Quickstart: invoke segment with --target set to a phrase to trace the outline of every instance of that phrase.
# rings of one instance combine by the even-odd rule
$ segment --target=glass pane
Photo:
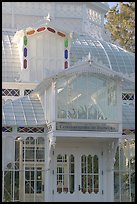
[[[81,158],[81,171],[82,173],[86,173],[86,156],[84,154]]]
[[[40,193],[42,192],[42,181],[37,181],[37,191],[35,192]]]
[[[98,175],[94,175],[94,192],[97,193],[98,193],[99,189],[99,176]]]
[[[25,173],[25,180],[29,180],[30,178],[30,173],[31,172],[27,171]]]
[[[94,155],[94,173],[98,173],[98,159],[97,155]]]
[[[34,181],[31,181],[31,187],[30,185],[31,190],[30,188],[31,191],[29,192],[34,193]]]
[[[88,173],[92,173],[92,156],[90,155],[88,155]]]
[[[66,174],[67,168],[66,169],[64,168],[65,173],[64,176],[63,185],[64,183],[63,188],[63,192],[67,193],[68,191],[68,174]]]
[[[120,202],[120,189],[119,176],[119,172],[114,172],[114,198],[115,202]]]
[[[126,173],[121,173],[121,201],[124,202],[129,202],[130,200],[129,184],[129,176],[128,172],[124,172]]]
[[[75,183],[74,179],[74,175],[70,175],[69,178],[69,185],[70,193],[73,193],[74,191],[74,186],[75,185],[74,181]]]
[[[88,175],[88,192],[91,193],[92,193],[92,176],[90,175]]]
[[[60,193],[63,191],[63,192],[67,193],[68,191],[72,193],[73,193],[74,189],[74,157],[75,156],[71,155],[70,156],[66,154],[62,156],[62,155],[59,154],[57,157],[57,192]]]
[[[37,180],[42,180],[42,171],[37,171]]]
[[[34,171],[29,172],[31,173],[31,178],[29,179],[34,180],[35,180],[34,177]]]
[[[87,189],[86,191],[87,183],[86,178],[87,176],[86,175],[82,175],[82,192],[85,193],[86,193]]]

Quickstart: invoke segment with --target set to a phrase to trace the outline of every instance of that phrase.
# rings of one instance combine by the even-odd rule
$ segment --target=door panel
[[[102,163],[101,153],[94,145],[92,149],[92,147],[87,148],[87,147],[81,149],[80,147],[74,148],[70,147],[62,148],[56,148],[55,153],[55,161],[54,165],[56,170],[55,169],[54,186],[54,201],[69,201],[102,201],[103,199],[102,188],[103,190],[102,179],[102,166],[101,161]]]
[[[24,190],[24,199],[22,199],[26,202],[43,202],[44,200],[44,173],[43,168],[42,166],[38,166],[34,168],[34,166],[29,166],[31,165],[27,166],[26,164],[25,169],[25,173],[24,177],[25,175]]]

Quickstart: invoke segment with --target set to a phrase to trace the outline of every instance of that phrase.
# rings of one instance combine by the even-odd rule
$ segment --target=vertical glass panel
[[[119,176],[119,172],[114,172],[114,198],[115,202],[120,202],[120,189]]]
[[[58,117],[65,118],[91,119],[100,120],[116,120],[117,116],[117,105],[116,101],[117,101],[116,97],[117,93],[116,85],[113,81],[109,81],[106,79],[101,78],[95,74],[87,73],[81,73],[83,74],[79,74],[71,76],[70,75],[68,79],[66,79],[62,77],[61,81],[59,80],[57,81],[58,107]],[[64,82],[64,88],[60,86],[61,82],[62,80],[62,86]],[[113,88],[112,92],[109,90],[111,85]]]
[[[14,184],[15,182],[14,193],[14,200],[17,200],[15,201],[19,200],[19,171],[15,171],[15,180]]]
[[[8,170],[9,171],[5,171],[4,174],[4,198],[5,202],[11,202],[12,198],[12,171]]]
[[[79,96],[77,100],[78,112],[78,118],[81,119],[87,119],[87,107],[88,109],[87,104],[87,73],[83,73],[77,76],[77,82],[78,96]]]
[[[71,155],[70,156],[66,154],[64,155],[58,155],[57,158],[57,192],[59,193],[63,192],[66,193],[68,192],[73,193],[74,191],[74,181],[75,177],[74,162],[74,157],[75,156]]]
[[[86,175],[82,175],[82,193],[86,193],[87,189],[86,190],[87,186],[87,179],[86,181],[87,176]]]
[[[94,175],[94,192],[97,193],[98,193],[99,189],[99,176],[98,175]]]
[[[36,192],[37,193],[41,193],[42,191],[42,181],[37,181]]]
[[[74,192],[74,188],[75,184],[74,175],[70,175],[69,178],[69,185],[70,193],[73,193]]]
[[[68,89],[67,85],[67,81],[63,78],[62,79],[57,81],[57,101],[58,109],[57,107],[58,113],[58,118],[67,118],[67,105],[68,101],[67,96]]]
[[[97,155],[94,155],[94,173],[98,173],[98,159]]]
[[[81,158],[81,171],[82,173],[86,173],[86,156],[84,154]]]
[[[68,79],[68,104],[67,102],[68,108],[68,118],[77,118],[77,100],[79,96],[78,97],[77,90],[77,84],[76,75],[74,75]]]
[[[69,181],[68,169],[66,165],[64,165],[64,179],[63,188],[63,192],[67,193],[68,191],[68,179]]]
[[[92,175],[88,175],[88,192],[91,193],[92,193]]]
[[[69,166],[69,171],[70,173],[74,173],[74,157],[75,156],[71,155],[70,155],[69,159],[70,157]]]
[[[30,184],[30,192],[28,193],[34,193],[34,181],[31,181]]]
[[[127,172],[123,173],[121,173],[121,201],[124,202],[129,202],[130,200],[129,184],[129,173]]]
[[[92,173],[92,156],[90,155],[88,155],[88,173]]]
[[[114,169],[117,170],[119,169],[119,147],[117,147],[117,149],[115,157]]]

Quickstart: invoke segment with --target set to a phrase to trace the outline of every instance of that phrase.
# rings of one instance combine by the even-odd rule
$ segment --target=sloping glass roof
[[[93,57],[100,61],[104,64],[109,68],[115,70],[113,71],[121,72],[121,73],[129,75],[135,72],[135,55],[132,53],[128,52],[125,50],[111,43],[105,41],[99,40],[94,39],[92,36],[90,36],[82,34],[74,34],[74,37],[72,38],[70,54],[70,66],[74,65],[77,61],[82,60],[82,58],[87,56],[89,53],[89,51],[91,55],[91,59]]]
[[[36,126],[45,124],[44,112],[40,101],[37,95],[29,95],[25,96],[16,100],[8,102],[2,106],[2,120],[3,126],[15,126],[13,125],[22,126]]]
[[[21,65],[20,61],[18,48],[16,44],[12,42],[13,38],[15,34],[15,32],[6,31],[2,31],[2,81],[6,81],[10,82],[14,81],[19,78],[19,76]]]
[[[127,104],[123,104],[122,109],[122,115],[123,125],[123,129],[127,129],[134,130],[135,128],[135,107]]]

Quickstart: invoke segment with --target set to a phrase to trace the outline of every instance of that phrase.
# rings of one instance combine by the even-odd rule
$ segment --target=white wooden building
[[[104,28],[104,16],[109,8],[106,2],[2,2],[2,9],[3,20],[2,29],[2,67],[2,96],[3,100],[2,113],[2,170],[3,174],[2,191],[2,196],[3,202],[114,202],[133,202],[135,193],[134,188],[134,166],[135,148],[134,135],[135,123],[134,116],[135,112],[134,107],[135,96],[134,85],[135,57],[133,53],[128,52],[117,45],[112,44],[108,33],[107,35]]]

